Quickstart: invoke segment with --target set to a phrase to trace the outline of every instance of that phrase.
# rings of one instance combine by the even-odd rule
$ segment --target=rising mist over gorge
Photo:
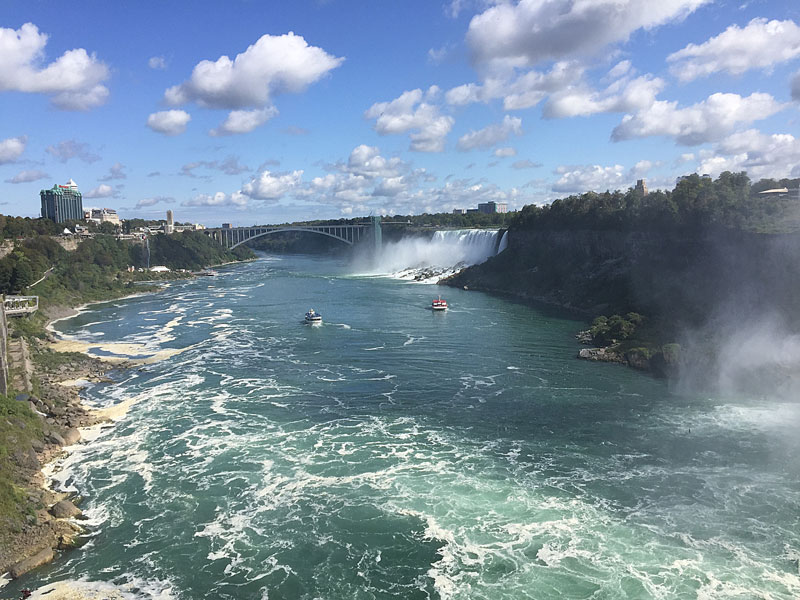
[[[745,174],[724,174],[714,181],[696,176],[680,182],[672,192],[587,194],[561,200],[546,208],[527,207],[509,227],[508,250],[484,263],[465,270],[446,281],[450,285],[494,291],[575,309],[590,317],[633,312],[644,314],[660,342],[678,342],[682,348],[681,380],[688,385],[708,384],[725,389],[742,389],[748,383],[760,390],[755,373],[769,373],[771,381],[783,388],[793,388],[791,371],[800,364],[800,233],[797,228],[800,201],[796,198],[765,198],[757,192],[780,183],[797,189],[797,181],[763,182],[751,186]]]

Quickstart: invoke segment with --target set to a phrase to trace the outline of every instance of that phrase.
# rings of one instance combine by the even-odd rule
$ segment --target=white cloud
[[[765,134],[753,128],[729,136],[719,143],[712,154],[704,156],[698,168],[698,172],[711,174],[715,176],[724,171],[740,171],[745,170],[752,179],[771,178],[800,177],[800,139],[790,134]]]
[[[276,200],[284,196],[300,185],[302,179],[303,171],[297,170],[290,173],[278,174],[272,174],[269,170],[264,170],[258,177],[254,178],[243,186],[241,192],[250,198],[264,200]]]
[[[501,142],[505,141],[512,135],[522,135],[522,119],[506,115],[501,123],[488,126],[485,128],[477,131],[473,131],[461,137],[458,142],[458,148],[463,151],[470,150],[477,148],[489,148]]]
[[[373,196],[395,197],[399,194],[407,189],[407,184],[403,176],[399,177],[396,177],[384,179],[373,191]]]
[[[580,116],[587,116],[598,113],[621,112],[631,112],[647,108],[653,105],[659,92],[665,87],[665,81],[648,75],[644,75],[631,80],[626,77],[616,80],[604,90],[600,92],[591,89],[585,85],[575,86],[556,93],[550,97],[544,108],[543,115],[548,118],[560,118]]]
[[[109,168],[109,172],[106,176],[99,178],[100,182],[128,178],[124,171],[125,166],[118,162],[117,162]]]
[[[794,101],[800,102],[800,71],[793,76],[791,83],[791,96]]]
[[[496,76],[489,76],[484,79],[483,84],[469,83],[450,89],[445,95],[446,103],[457,106],[478,102],[487,103],[494,99],[503,98],[504,110],[519,110],[533,107],[548,95],[563,89],[578,80],[584,72],[584,67],[574,61],[559,61],[547,72],[530,71],[521,75],[510,75],[506,73]]]
[[[145,198],[138,201],[135,206],[135,209],[139,209],[153,206],[159,203],[174,203],[174,198],[168,197],[159,196],[155,197]]]
[[[239,192],[235,192],[229,195],[222,192],[218,192],[212,195],[206,194],[200,194],[189,200],[182,202],[180,206],[193,207],[230,207],[242,210],[246,208],[248,203],[248,197]]]
[[[54,145],[48,146],[45,151],[64,164],[69,160],[76,158],[82,161],[90,164],[100,160],[100,157],[92,152],[90,147],[87,143],[83,143],[72,140],[66,140]]]
[[[523,160],[516,161],[511,165],[515,169],[525,169],[538,168],[542,166],[542,164],[537,162],[532,161],[529,159],[525,159]]]
[[[23,170],[12,178],[5,180],[8,183],[16,184],[32,182],[44,179],[49,178],[48,174],[39,170]]]
[[[88,199],[99,198],[106,198],[115,197],[118,193],[109,185],[105,184],[101,184],[101,185],[84,194],[83,193],[83,197]]]
[[[351,153],[348,160],[346,171],[350,173],[368,178],[382,177],[387,178],[397,177],[401,171],[406,169],[406,164],[398,157],[387,159],[380,155],[380,148],[364,145],[358,145]]]
[[[559,166],[555,173],[561,176],[552,187],[553,192],[570,193],[580,193],[588,191],[601,191],[620,189],[627,186],[628,180],[625,174],[625,169],[620,165],[616,165],[605,167],[598,165],[582,165],[580,166]]]
[[[0,164],[15,162],[23,153],[26,147],[27,141],[27,136],[21,136],[23,137],[8,138],[4,140],[0,141]]]
[[[225,121],[221,124],[219,128],[211,130],[209,134],[213,136],[219,136],[249,133],[269,120],[278,114],[278,110],[274,106],[270,106],[262,109],[246,110],[236,110],[229,113]]]
[[[148,59],[148,64],[149,68],[156,70],[164,70],[167,68],[167,64],[166,59],[162,56],[155,56]]]
[[[715,93],[704,101],[682,109],[677,107],[677,102],[657,101],[633,115],[626,115],[618,126],[612,131],[612,140],[617,141],[652,136],[674,137],[677,143],[687,145],[695,145],[719,140],[732,131],[737,124],[748,123],[766,118],[782,110],[784,106],[775,101],[773,97],[764,93],[754,93],[746,97],[728,93]]]
[[[451,116],[440,115],[438,106],[428,103],[438,96],[440,91],[438,87],[432,86],[425,94],[419,89],[404,92],[401,96],[389,102],[374,103],[365,113],[367,119],[377,119],[374,128],[380,135],[401,134],[410,132],[410,150],[424,152],[443,152],[445,140],[455,121]]]
[[[630,169],[628,174],[630,179],[632,180],[641,178],[646,175],[649,171],[661,163],[654,163],[648,160],[640,160]]]
[[[272,101],[274,96],[283,93],[300,93],[343,63],[344,59],[332,56],[319,47],[309,46],[303,37],[290,33],[281,36],[264,35],[232,60],[225,54],[215,61],[203,60],[195,66],[188,80],[165,91],[165,101],[169,104],[175,106],[193,102],[208,108],[228,109],[233,111],[219,129],[211,131],[214,136],[249,132],[276,114]]]
[[[67,110],[86,110],[105,103],[109,93],[107,88],[102,84],[109,76],[109,69],[105,64],[82,48],[69,50],[51,63],[43,65],[44,51],[48,36],[39,32],[37,26],[27,22],[18,29],[0,28],[0,91],[15,91],[50,95],[52,104],[59,108]]]
[[[651,29],[683,18],[710,0],[661,0],[657,2],[643,2],[639,0],[521,0],[515,3],[503,1],[472,18],[466,38],[476,64],[491,67],[531,67],[543,61],[560,59],[573,56],[592,56],[609,44],[626,40],[637,29]]]
[[[499,148],[494,151],[494,155],[497,157],[509,157],[516,156],[517,152],[516,148],[510,147],[505,147],[503,148]]]
[[[800,27],[791,20],[780,21],[776,20],[768,21],[764,17],[751,20],[743,29],[736,25],[731,25],[722,33],[701,44],[689,44],[684,48],[668,56],[667,60],[673,64],[669,71],[681,81],[688,81],[725,71],[737,75],[752,69],[769,69],[775,65],[800,56]]]
[[[152,130],[169,136],[173,136],[181,134],[186,130],[187,123],[191,120],[191,116],[186,112],[182,110],[176,110],[172,110],[162,111],[150,114],[148,117],[146,125]]]

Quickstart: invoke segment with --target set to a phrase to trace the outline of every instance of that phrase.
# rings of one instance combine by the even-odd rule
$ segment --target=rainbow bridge
[[[381,217],[370,217],[368,222],[350,224],[346,225],[324,225],[292,224],[272,226],[206,228],[203,232],[229,250],[250,241],[271,234],[290,231],[314,233],[330,237],[352,246],[357,244],[366,243],[372,244],[375,250],[379,250],[382,244],[381,225]]]

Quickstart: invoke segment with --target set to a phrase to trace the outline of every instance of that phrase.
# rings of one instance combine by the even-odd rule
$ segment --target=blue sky
[[[171,208],[180,222],[255,224],[322,218],[448,211],[495,199],[514,208],[588,190],[625,189],[644,176],[650,188],[672,187],[678,174],[747,170],[751,178],[800,176],[800,3],[790,0],[484,0],[355,2],[351,0],[141,2],[5,0],[0,5],[0,213],[38,217],[39,190],[74,178],[84,195],[84,206],[117,208],[123,218],[159,218]]]

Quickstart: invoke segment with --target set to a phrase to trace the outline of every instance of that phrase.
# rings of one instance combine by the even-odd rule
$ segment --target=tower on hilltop
[[[85,217],[82,205],[82,196],[76,183],[70,178],[69,181],[64,185],[55,184],[52,189],[40,190],[41,208],[41,216],[52,220],[57,223],[61,223],[72,220],[81,220]]]
[[[172,210],[167,210],[166,215],[165,234],[172,234],[174,231],[174,218]]]
[[[641,192],[644,197],[648,194],[648,191],[645,179],[639,179],[636,184],[635,189],[636,190]]]

